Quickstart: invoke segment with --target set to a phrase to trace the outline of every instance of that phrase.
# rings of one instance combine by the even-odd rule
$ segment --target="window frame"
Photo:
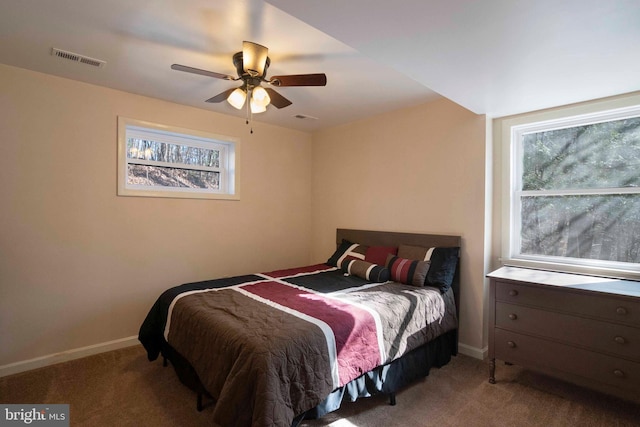
[[[240,142],[237,138],[201,131],[166,125],[119,116],[118,121],[118,157],[117,196],[171,198],[240,200],[239,169],[240,161]],[[139,136],[154,136],[161,142],[186,146],[220,150],[220,167],[208,167],[194,166],[193,168],[173,167],[177,169],[202,170],[220,173],[220,189],[207,189],[184,187],[167,187],[135,185],[127,183],[128,164],[146,164],[155,166],[172,168],[171,164],[166,164],[158,161],[138,159],[132,162],[127,156],[127,141],[132,134]]]
[[[565,272],[639,280],[640,276],[640,264],[538,255],[520,254],[521,235],[520,218],[521,198],[522,194],[541,195],[596,195],[619,194],[640,194],[640,187],[622,188],[566,190],[522,190],[521,174],[523,166],[522,155],[522,138],[523,134],[590,124],[640,115],[640,94],[632,95],[603,100],[497,119],[496,130],[499,134],[496,140],[502,151],[502,157],[500,163],[502,168],[501,181],[502,186],[500,199],[502,207],[499,217],[501,221],[500,260],[502,264]]]

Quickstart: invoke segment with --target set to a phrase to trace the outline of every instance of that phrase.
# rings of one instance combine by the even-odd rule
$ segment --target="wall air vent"
[[[51,54],[56,57],[97,67],[101,68],[106,65],[106,61],[101,60],[89,57],[75,53],[63,50],[56,48],[52,48]]]

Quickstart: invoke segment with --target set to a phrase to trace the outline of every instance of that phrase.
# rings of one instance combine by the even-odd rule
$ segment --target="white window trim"
[[[118,116],[118,161],[117,192],[118,196],[152,197],[205,199],[240,200],[240,140],[236,138],[200,131],[155,123]],[[212,148],[206,141],[210,141],[218,146],[224,153],[222,161],[227,160],[226,164],[221,164],[220,168],[194,167],[193,169],[211,170],[221,173],[221,190],[185,188],[165,188],[159,189],[127,184],[127,166],[130,162],[127,158],[127,132],[136,132],[138,127],[143,134],[146,129],[180,134],[195,138],[188,145]],[[163,141],[184,144],[182,140],[171,135],[163,135]],[[147,162],[143,160],[136,160],[135,164],[145,164],[162,165],[158,161]],[[197,140],[207,140],[201,142]],[[171,167],[176,165],[166,165]]]
[[[500,213],[500,262],[505,265],[511,265],[548,270],[636,280],[640,280],[640,265],[636,264],[606,262],[597,260],[575,260],[562,258],[542,257],[523,255],[514,256],[514,248],[519,248],[519,230],[514,230],[515,216],[518,212],[520,199],[511,197],[520,183],[516,168],[511,167],[519,158],[512,140],[516,131],[525,132],[533,132],[537,128],[547,128],[551,122],[559,128],[569,127],[577,120],[582,124],[585,117],[589,117],[594,122],[605,120],[613,114],[623,114],[637,109],[640,104],[640,92],[617,97],[502,118],[496,119],[496,146],[500,151],[500,164],[501,168],[499,197]],[[637,192],[638,188],[621,191]],[[619,194],[620,190],[616,188],[615,192]],[[597,192],[603,193],[602,189]]]

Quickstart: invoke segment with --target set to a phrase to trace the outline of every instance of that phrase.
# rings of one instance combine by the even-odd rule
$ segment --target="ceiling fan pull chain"
[[[247,100],[246,104],[245,102],[246,110],[246,124],[248,125],[250,121],[249,119],[250,115],[250,103],[248,99]],[[249,98],[249,92],[247,89],[247,98]]]
[[[253,134],[252,123],[252,111],[250,107],[250,99],[252,94],[250,90],[247,90],[247,97],[246,108],[247,112],[246,123],[248,125],[250,125],[250,134]]]
[[[252,121],[252,119],[253,113],[249,107],[249,114],[250,120],[249,118],[250,128],[250,134],[253,134]]]

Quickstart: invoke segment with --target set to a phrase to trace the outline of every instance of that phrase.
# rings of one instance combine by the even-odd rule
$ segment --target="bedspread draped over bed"
[[[452,293],[429,287],[417,287],[391,282],[374,284],[354,276],[346,276],[334,267],[321,264],[301,268],[187,284],[166,291],[153,306],[140,330],[140,340],[147,350],[150,360],[155,360],[166,343],[191,364],[205,389],[216,401],[213,413],[214,421],[223,426],[290,426],[295,416],[317,406],[333,391],[374,368],[388,363],[457,327],[457,317]]]

